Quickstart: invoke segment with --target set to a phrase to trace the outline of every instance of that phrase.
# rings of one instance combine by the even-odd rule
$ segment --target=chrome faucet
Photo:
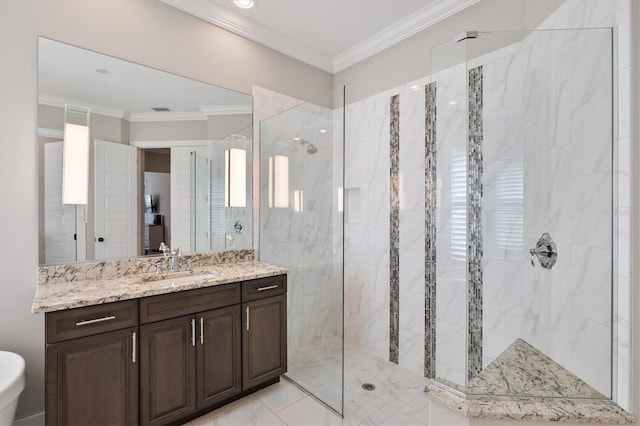
[[[182,257],[182,251],[180,247],[173,251],[171,251],[172,257],[171,264],[171,268],[170,268],[172,272],[178,272],[180,269],[179,258]]]
[[[178,272],[180,269],[179,259],[182,257],[182,251],[180,247],[176,248],[175,250],[171,250],[163,241],[158,249],[163,253],[164,260],[166,264],[170,264],[169,268],[171,272]],[[171,259],[169,262],[169,253],[171,255]]]

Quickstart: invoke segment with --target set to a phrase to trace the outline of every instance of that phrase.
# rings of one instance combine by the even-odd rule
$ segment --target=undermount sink
[[[169,273],[157,275],[150,275],[140,278],[143,283],[180,283],[194,281],[213,279],[218,278],[219,274],[209,271],[201,271],[197,273],[184,271],[184,272]]]

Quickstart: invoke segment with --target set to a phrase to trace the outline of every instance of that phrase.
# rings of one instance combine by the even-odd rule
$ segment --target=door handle
[[[98,237],[98,242],[104,242],[104,238],[102,237]]]
[[[204,335],[203,330],[204,326],[203,317],[200,317],[200,340],[201,346],[204,342]]]
[[[132,335],[132,363],[136,363],[136,332],[133,332]]]
[[[249,331],[250,329],[249,319],[250,315],[250,308],[248,307],[246,307],[246,330]]]
[[[192,337],[191,335],[192,346],[195,346],[195,319],[192,319],[191,321],[191,325]]]

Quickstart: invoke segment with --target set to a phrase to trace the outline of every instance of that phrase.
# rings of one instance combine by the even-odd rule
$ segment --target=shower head
[[[306,151],[307,153],[312,155],[316,153],[318,150],[318,148],[313,144],[306,140],[302,139],[301,139],[300,143],[302,147],[303,146],[306,144],[307,144]]]

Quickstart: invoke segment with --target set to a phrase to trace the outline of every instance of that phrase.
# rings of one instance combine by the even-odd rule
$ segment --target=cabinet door
[[[134,425],[138,423],[138,364],[135,357],[136,327],[105,333],[50,345],[46,349],[47,362],[46,381],[46,425],[79,425],[83,426],[124,425]]]
[[[199,331],[197,347],[197,393],[198,409],[212,405],[230,397],[242,390],[241,365],[241,305],[235,305],[230,307],[208,311],[196,315],[199,327]]]
[[[287,336],[286,327],[286,295],[281,295],[242,304],[244,317],[243,338],[243,390],[251,388],[266,381],[277,377],[286,372],[287,355],[286,340]]]
[[[186,416],[194,412],[196,408],[195,387],[195,319],[192,315],[144,325],[140,327],[140,360],[141,424],[165,424]]]

